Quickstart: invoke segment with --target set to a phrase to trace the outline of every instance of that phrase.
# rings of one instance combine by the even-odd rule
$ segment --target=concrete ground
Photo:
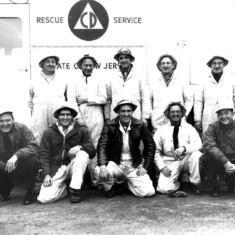
[[[198,196],[189,193],[189,196],[185,198],[170,198],[166,196],[157,194],[153,197],[144,199],[138,198],[130,194],[121,195],[114,198],[108,199],[104,197],[104,192],[98,192],[91,189],[86,189],[83,191],[84,201],[78,204],[71,204],[68,197],[49,205],[43,205],[38,202],[28,206],[21,205],[24,194],[23,186],[16,186],[12,192],[12,200],[5,202],[0,202],[0,235],[17,234],[30,234],[34,235],[51,234],[119,234],[161,234],[192,235],[196,234],[205,235],[216,235],[220,234],[225,235],[235,234],[235,194],[222,193],[221,197],[213,198],[210,196],[208,191],[204,191],[204,195]]]

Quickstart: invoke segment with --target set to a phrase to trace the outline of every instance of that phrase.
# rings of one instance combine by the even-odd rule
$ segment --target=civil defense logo
[[[101,37],[106,31],[108,27],[109,22],[109,18],[107,13],[104,7],[99,3],[93,0],[81,0],[73,5],[73,6],[70,10],[68,18],[68,21],[70,29],[75,36],[83,40],[90,41],[95,40]]]

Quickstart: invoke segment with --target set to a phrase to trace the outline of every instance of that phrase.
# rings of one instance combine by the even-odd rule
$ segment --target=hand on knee
[[[44,179],[43,184],[44,187],[48,187],[52,185],[53,184],[53,180],[50,175],[46,175]]]

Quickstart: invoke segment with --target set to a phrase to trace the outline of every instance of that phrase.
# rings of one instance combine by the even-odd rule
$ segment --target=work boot
[[[220,192],[219,185],[215,185],[212,187],[212,191],[211,196],[214,197],[219,197],[220,196]]]
[[[69,188],[70,198],[70,202],[73,203],[80,203],[82,201],[81,194],[81,189],[74,189],[70,187]]]
[[[30,194],[28,191],[26,191],[23,202],[22,204],[25,205],[29,205],[33,203],[34,203],[34,198],[31,192]]]
[[[7,184],[4,180],[4,184],[2,181],[0,184],[0,196],[1,194],[0,199],[2,201],[7,201],[11,199],[10,194],[10,193],[12,189],[14,184],[10,181],[7,181]]]
[[[180,185],[180,190],[192,190],[192,184],[189,182],[181,182]]]
[[[11,191],[14,186],[13,182],[7,177],[5,176],[7,175],[3,175],[2,177],[1,175],[0,182],[0,196],[1,194],[0,199],[2,201],[7,201],[11,199],[10,195]]]
[[[192,190],[193,194],[197,195],[201,195],[201,191],[198,185],[196,185],[192,184]]]
[[[234,185],[230,184],[228,184],[228,192],[230,193],[234,193]]]

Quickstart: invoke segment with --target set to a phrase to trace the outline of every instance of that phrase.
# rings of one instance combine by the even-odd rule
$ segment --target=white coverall
[[[168,86],[167,86],[161,73],[159,73],[159,76],[155,79],[153,79],[150,83],[150,92],[152,109],[151,116],[151,122],[154,129],[155,130],[160,126],[165,125],[163,124],[169,123],[169,119],[165,118],[164,112],[168,105],[172,102],[181,102],[184,106],[186,110],[186,117],[188,116],[193,106],[193,94],[191,91],[189,86],[187,85],[173,73],[172,77],[170,78],[172,79]]]
[[[69,85],[68,90],[68,101],[78,104],[76,102],[76,97],[87,98],[87,103],[82,104],[78,106],[78,118],[82,119],[82,120],[88,128],[90,132],[93,143],[96,149],[98,142],[99,138],[104,125],[104,120],[103,105],[106,104],[107,98],[107,93],[106,89],[105,82],[100,79],[92,74],[92,75],[86,78],[82,73],[80,76],[73,80],[73,82]],[[93,170],[97,164],[97,156],[91,160],[90,165],[90,169]],[[93,186],[95,186],[98,182],[98,180],[94,178],[94,177],[91,171],[91,175]]]
[[[181,160],[175,160],[172,155],[174,150],[173,139],[173,133],[174,127],[169,123],[159,127],[155,133],[154,138],[156,145],[155,164],[160,171],[166,166],[171,170],[171,177],[165,177],[161,171],[158,182],[157,191],[165,194],[179,189],[180,185],[178,181],[178,178],[181,171],[188,170],[190,174],[189,179],[192,184],[198,185],[201,179],[200,178],[199,161],[202,154],[200,151],[202,148],[202,143],[198,133],[197,133],[196,129],[186,122],[182,122],[179,128],[178,137],[179,147],[185,146],[186,150],[184,158]]]
[[[149,88],[146,79],[142,77],[135,70],[133,66],[125,82],[122,73],[118,68],[118,72],[113,75],[107,85],[108,103],[105,109],[105,114],[106,118],[114,119],[117,115],[113,110],[118,102],[124,99],[130,100],[138,106],[134,113],[133,112],[133,117],[141,120],[150,118],[150,99]]]
[[[202,123],[202,130],[204,134],[207,129],[209,125],[209,124],[217,120],[216,108],[219,100],[229,99],[233,101],[235,105],[235,81],[233,77],[229,76],[224,72],[220,79],[218,83],[217,82],[213,77],[211,73],[208,77],[209,78],[204,79],[202,83],[198,86],[198,89],[196,93],[195,91],[194,116],[194,120],[197,121],[201,121]]]
[[[61,103],[65,101],[66,97],[67,88],[67,84],[64,78],[55,73],[55,76],[51,79],[47,79],[44,73],[42,72],[38,77],[34,77],[31,82],[29,90],[29,100],[28,104],[31,110],[31,124],[30,128],[32,131],[39,145],[40,144],[41,138],[44,131],[49,125],[53,124],[56,120],[53,115],[55,111]]]
[[[42,203],[51,203],[64,197],[68,194],[67,193],[66,185],[64,181],[67,179],[71,179],[70,186],[72,188],[77,190],[80,189],[83,182],[83,178],[89,161],[89,155],[84,151],[80,150],[77,154],[75,158],[73,158],[69,164],[70,165],[62,165],[58,170],[54,176],[53,175],[52,182],[53,182],[51,186],[46,187],[42,185],[39,195],[37,199]]]

